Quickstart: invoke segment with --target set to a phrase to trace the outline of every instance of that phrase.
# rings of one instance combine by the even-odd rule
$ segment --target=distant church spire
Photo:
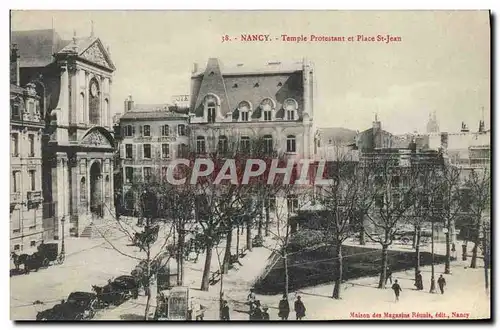
[[[95,21],[91,20],[91,32],[90,36],[93,37],[94,37],[94,22]]]
[[[427,133],[438,133],[439,131],[439,127],[437,119],[436,113],[434,110],[431,115],[431,113],[429,113],[429,117],[427,125]]]

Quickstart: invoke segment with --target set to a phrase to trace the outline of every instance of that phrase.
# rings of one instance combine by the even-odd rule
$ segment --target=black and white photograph
[[[492,13],[487,10],[247,10],[10,10],[10,70],[10,223],[9,236],[11,321],[203,321],[290,322],[354,320],[491,320],[491,184],[491,61]]]

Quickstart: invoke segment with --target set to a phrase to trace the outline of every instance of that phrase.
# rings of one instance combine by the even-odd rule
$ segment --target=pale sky
[[[113,78],[112,109],[116,112],[123,112],[123,100],[131,93],[137,103],[168,103],[175,94],[189,94],[190,74],[194,61],[202,68],[210,57],[218,57],[224,63],[266,63],[272,61],[296,61],[306,57],[314,63],[316,75],[315,119],[319,127],[342,127],[362,130],[369,128],[376,112],[384,128],[394,133],[424,131],[429,112],[436,111],[441,131],[458,131],[463,120],[476,131],[483,106],[487,127],[489,127],[490,95],[490,38],[489,13],[485,11],[256,11],[169,11],[12,11],[12,30],[50,29],[53,21],[56,31],[65,39],[71,39],[74,29],[78,36],[90,35],[92,19],[95,33],[105,45],[109,45],[112,59],[117,69]],[[225,34],[234,37],[250,33],[270,34],[274,38],[283,34],[300,35],[355,36],[361,34],[368,36],[387,35],[401,37],[401,41],[387,44],[374,42],[335,42],[295,43],[278,41],[245,43],[238,41],[222,43],[221,36]]]

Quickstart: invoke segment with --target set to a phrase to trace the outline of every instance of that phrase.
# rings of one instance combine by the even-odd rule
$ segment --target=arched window
[[[109,104],[109,100],[107,99],[105,99],[104,102],[104,125],[107,126],[108,124],[108,119],[110,112]]]
[[[202,154],[206,153],[206,146],[205,137],[201,136],[198,136],[196,140],[196,149],[198,154]]]
[[[100,88],[97,79],[93,78],[90,82],[89,87],[89,120],[92,125],[101,125],[101,118],[100,95]]]
[[[298,107],[298,106],[297,102],[293,99],[288,99],[284,101],[283,105],[284,111],[285,109],[286,120],[292,121],[297,119],[297,115],[296,114]]]
[[[80,113],[78,115],[79,119],[80,117],[80,122],[84,123],[83,122],[85,117],[85,95],[83,92],[79,94],[79,109]]]
[[[222,154],[224,154],[228,152],[228,140],[226,136],[221,136],[219,137],[218,146],[218,152]]]
[[[287,138],[287,152],[296,152],[296,137],[293,135],[288,135]]]
[[[273,151],[273,140],[272,135],[265,135],[263,138],[264,142],[263,151],[265,154],[271,154]]]
[[[275,105],[274,101],[268,98],[267,98],[263,100],[260,105],[262,112],[262,117],[264,121],[271,121],[272,119],[272,112],[275,107]]]
[[[241,101],[238,107],[239,115],[239,119],[244,122],[249,121],[249,112],[251,109],[251,108],[250,104],[246,101]]]
[[[208,102],[207,105],[207,117],[208,123],[213,123],[215,122],[216,114],[216,106],[215,102]]]
[[[181,124],[177,126],[178,130],[178,135],[181,136],[185,136],[186,134],[186,125],[182,124]]]
[[[161,131],[162,136],[169,136],[170,134],[170,130],[169,125],[163,125],[162,128],[162,133]]]

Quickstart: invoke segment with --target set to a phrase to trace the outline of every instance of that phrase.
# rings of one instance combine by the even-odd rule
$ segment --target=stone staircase
[[[86,238],[100,238],[101,236],[95,226],[96,225],[92,223],[87,226],[84,229],[79,236],[79,237]]]

